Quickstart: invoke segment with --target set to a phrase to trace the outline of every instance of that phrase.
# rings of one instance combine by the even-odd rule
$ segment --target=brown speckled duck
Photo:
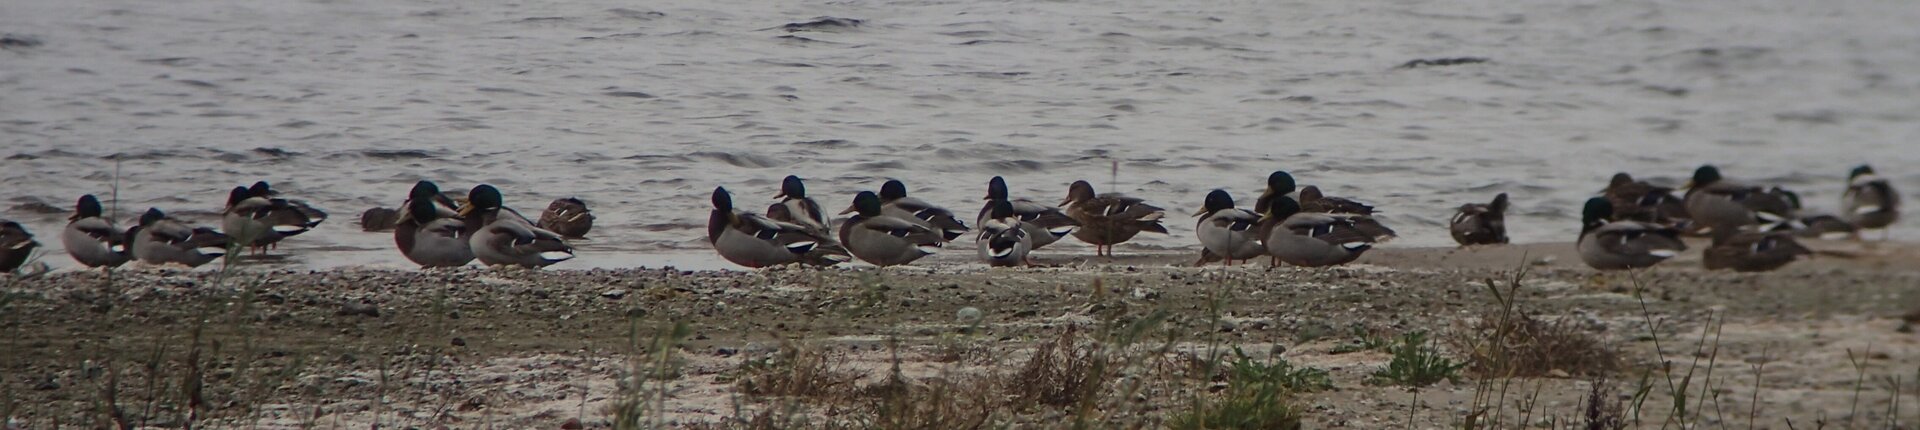
[[[1462,205],[1450,222],[1450,232],[1455,241],[1463,246],[1498,244],[1505,244],[1509,242],[1505,228],[1504,215],[1509,205],[1508,194],[1500,193],[1489,203],[1483,204],[1473,203]]]
[[[1167,230],[1159,221],[1165,214],[1163,209],[1147,204],[1141,199],[1115,194],[1097,194],[1089,182],[1083,180],[1071,183],[1067,198],[1062,202],[1062,206],[1070,217],[1081,223],[1081,227],[1072,233],[1074,237],[1096,246],[1096,255],[1112,256],[1111,247],[1129,240],[1143,231],[1167,234]]]

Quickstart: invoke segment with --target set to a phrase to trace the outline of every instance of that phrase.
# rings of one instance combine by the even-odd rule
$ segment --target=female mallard
[[[808,255],[817,251],[824,239],[808,228],[796,224],[774,221],[768,218],[735,209],[729,193],[722,187],[717,187],[712,196],[713,209],[710,213],[708,229],[708,241],[725,260],[750,268],[760,268],[803,261]],[[842,261],[848,260],[845,251],[830,253],[821,258]]]
[[[1685,194],[1685,206],[1698,232],[1711,235],[1718,231],[1737,230],[1745,226],[1757,224],[1772,224],[1792,221],[1791,204],[1777,193],[1771,193],[1759,186],[1728,180],[1722,177],[1720,171],[1713,165],[1703,165],[1696,170]]]
[[[1021,266],[1027,263],[1026,257],[1032,246],[1032,237],[1024,226],[1012,203],[1006,200],[998,200],[990,203],[990,210],[987,218],[979,222],[981,232],[977,238],[978,254],[983,261],[993,267]]]
[[[1159,220],[1165,216],[1163,209],[1147,204],[1141,199],[1115,194],[1097,194],[1091,184],[1084,180],[1071,183],[1067,198],[1062,202],[1062,206],[1070,217],[1081,223],[1081,227],[1071,234],[1082,241],[1096,246],[1096,255],[1112,256],[1112,246],[1129,240],[1143,231],[1169,234]]]
[[[1020,227],[1025,230],[1031,241],[1031,248],[1036,250],[1066,237],[1081,225],[1078,221],[1067,215],[1057,207],[1040,204],[1023,199],[1016,200],[1010,198],[1006,182],[1002,177],[996,176],[990,179],[985,204],[976,218],[977,223],[983,224],[992,217],[990,213],[1000,200],[1010,202],[1013,212],[1021,221]]]
[[[1706,268],[1712,270],[1730,269],[1739,272],[1770,271],[1784,266],[1794,261],[1801,255],[1812,255],[1812,251],[1797,242],[1789,232],[1780,231],[1772,232],[1740,231],[1728,230],[1714,236],[1713,244],[1703,252],[1703,263]]]
[[[1613,220],[1629,220],[1674,225],[1690,218],[1687,214],[1684,200],[1674,197],[1672,188],[1654,185],[1644,181],[1636,181],[1629,173],[1621,172],[1614,175],[1602,193],[1614,207]]]
[[[574,258],[573,250],[557,233],[536,227],[518,212],[504,206],[501,191],[490,185],[482,184],[469,191],[468,204],[461,208],[460,216],[463,221],[473,255],[483,264],[488,266],[513,265],[528,268],[540,268]]]
[[[1203,247],[1201,261],[1196,265],[1203,265],[1214,258],[1224,258],[1226,265],[1231,266],[1235,260],[1246,260],[1268,253],[1256,227],[1261,218],[1259,214],[1243,209],[1236,208],[1233,199],[1226,191],[1217,189],[1210,192],[1205,198],[1202,210],[1194,215],[1199,218],[1196,227],[1196,235]]]
[[[1862,165],[1855,168],[1850,172],[1848,187],[1842,197],[1842,203],[1847,219],[1860,228],[1871,229],[1884,229],[1898,220],[1899,197],[1887,180],[1878,176],[1870,166]]]
[[[928,227],[897,217],[886,215],[879,197],[872,192],[862,191],[855,198],[853,205],[848,211],[857,213],[840,226],[839,237],[841,242],[856,258],[880,266],[890,266],[910,263],[935,252],[945,241],[941,235]]]
[[[908,196],[905,184],[897,180],[889,180],[884,183],[878,196],[883,206],[883,211],[886,215],[909,221],[939,232],[944,241],[951,241],[967,233],[970,229],[950,211],[942,207]]]
[[[1299,198],[1297,202],[1300,206],[1302,212],[1342,215],[1364,215],[1365,217],[1352,218],[1356,228],[1374,238],[1375,242],[1385,242],[1396,238],[1396,232],[1383,224],[1373,217],[1376,211],[1374,207],[1351,199],[1326,196],[1315,186],[1310,185],[1299,190]]]
[[[576,197],[568,197],[554,200],[541,215],[537,226],[554,232],[571,239],[583,239],[591,229],[595,218],[584,202]]]
[[[1317,267],[1343,264],[1353,261],[1373,247],[1376,239],[1357,226],[1371,218],[1365,215],[1307,212],[1301,211],[1301,205],[1292,198],[1282,195],[1270,200],[1269,211],[1263,218],[1256,231],[1265,231],[1264,243],[1268,253],[1280,261],[1300,266]]]
[[[1509,205],[1507,193],[1500,193],[1490,203],[1484,204],[1471,203],[1462,205],[1450,222],[1450,232],[1455,241],[1463,246],[1494,244],[1505,244],[1509,242],[1504,225],[1504,214]]]
[[[229,236],[209,228],[192,226],[168,217],[156,208],[150,208],[141,216],[139,225],[128,231],[127,235],[132,241],[132,256],[143,262],[156,265],[174,263],[196,268],[228,254]]]
[[[34,250],[40,245],[33,239],[33,235],[20,224],[9,220],[0,219],[0,274],[11,273],[25,264],[32,256]]]
[[[307,220],[307,225],[309,229],[317,227],[328,218],[328,213],[313,207],[303,200],[280,198],[281,193],[276,189],[272,189],[266,181],[258,181],[249,188],[249,194],[258,197],[281,200],[305,216]]]
[[[436,185],[427,181],[419,181],[412,190],[404,206],[400,221],[396,225],[395,235],[399,248],[405,257],[423,267],[458,267],[466,265],[475,259],[469,237],[465,235],[466,224],[451,206],[451,200],[442,195]]]
[[[1587,201],[1583,210],[1582,230],[1575,246],[1583,261],[1595,269],[1606,270],[1634,269],[1650,267],[1673,257],[1686,248],[1675,228],[1659,224],[1628,220],[1608,221],[1612,216],[1612,206],[1607,198],[1595,197]]]
[[[120,266],[130,259],[126,233],[118,229],[104,214],[104,209],[98,199],[92,195],[83,195],[77,202],[74,214],[61,236],[62,243],[74,260],[90,268],[111,268]]]
[[[286,200],[272,197],[264,182],[260,182],[254,187],[237,187],[231,190],[223,215],[223,231],[237,242],[243,243],[245,247],[257,253],[263,253],[267,247],[273,245],[286,238],[306,232],[318,223],[309,218],[307,213]]]

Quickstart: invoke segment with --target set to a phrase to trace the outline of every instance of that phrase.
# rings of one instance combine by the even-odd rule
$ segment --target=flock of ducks
[[[838,222],[808,193],[801,177],[787,176],[765,212],[742,210],[723,186],[713,191],[706,239],[725,260],[751,269],[783,265],[831,266],[857,259],[878,266],[908,265],[972,235],[979,260],[995,267],[1033,265],[1032,253],[1070,236],[1095,246],[1097,256],[1112,256],[1112,247],[1145,232],[1166,234],[1165,210],[1133,196],[1097,192],[1088,181],[1075,181],[1057,206],[1012,197],[1004,177],[992,177],[973,228],[949,209],[909,196],[904,182],[889,179],[877,191],[858,192]],[[1786,189],[1726,179],[1715,166],[1705,165],[1696,170],[1682,193],[1619,173],[1599,195],[1585,202],[1576,250],[1584,263],[1599,270],[1647,269],[1685,252],[1684,235],[1711,237],[1702,260],[1707,269],[1771,271],[1812,253],[1796,237],[1858,237],[1861,229],[1885,229],[1898,220],[1899,198],[1889,183],[1866,165],[1851,170],[1839,215],[1805,214],[1798,195]],[[575,257],[567,239],[584,237],[595,218],[578,198],[556,199],[536,222],[506,206],[500,189],[484,184],[471,188],[463,201],[446,196],[434,182],[419,181],[399,209],[373,209],[362,215],[362,226],[369,231],[391,229],[399,253],[422,267],[460,267],[477,260],[488,266],[546,267]],[[1376,208],[1358,201],[1325,195],[1315,186],[1299,188],[1289,172],[1275,171],[1251,210],[1239,208],[1226,190],[1207,193],[1194,230],[1202,249],[1196,265],[1219,261],[1229,265],[1268,256],[1270,264],[1318,267],[1349,263],[1396,233],[1373,217]],[[81,196],[60,239],[74,260],[90,268],[113,268],[132,260],[196,267],[238,252],[265,253],[279,242],[317,227],[328,215],[301,201],[283,198],[264,181],[230,191],[219,230],[190,224],[150,207],[129,230],[118,230],[94,195]],[[1503,192],[1489,202],[1461,205],[1449,224],[1450,235],[1462,246],[1508,244],[1504,219],[1510,200]],[[13,272],[28,261],[38,242],[17,222],[0,220],[0,272]]]

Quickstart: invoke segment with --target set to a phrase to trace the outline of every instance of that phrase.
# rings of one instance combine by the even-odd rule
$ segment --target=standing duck
[[[942,207],[908,196],[905,184],[897,180],[889,180],[884,183],[878,196],[883,206],[883,211],[886,215],[898,218],[924,226],[939,232],[945,241],[951,241],[971,230],[950,211]]]
[[[1267,185],[1261,196],[1256,200],[1254,212],[1262,214],[1268,213],[1272,200],[1277,197],[1290,195],[1296,191],[1296,181],[1287,171],[1273,171],[1267,179]]]
[[[977,223],[983,224],[992,218],[991,212],[1001,200],[1009,202],[1013,213],[1022,221],[1020,225],[1031,239],[1031,248],[1036,250],[1066,237],[1081,225],[1078,221],[1064,213],[1057,207],[1036,203],[1023,199],[1010,199],[1007,183],[1002,177],[996,176],[990,179],[985,201],[987,201],[976,218]]]
[[[1071,234],[1082,241],[1096,246],[1096,255],[1112,256],[1112,246],[1128,241],[1142,231],[1169,234],[1159,220],[1165,216],[1164,209],[1147,204],[1141,199],[1115,194],[1097,194],[1089,182],[1082,180],[1070,184],[1068,196],[1061,204],[1066,213],[1082,225]]]
[[[1676,225],[1690,218],[1687,214],[1684,200],[1673,196],[1673,188],[1654,185],[1644,181],[1638,181],[1627,173],[1621,172],[1614,175],[1606,188],[1602,190],[1602,195],[1608,198],[1614,209],[1611,220],[1630,220],[1672,225]]]
[[[1842,197],[1845,215],[1849,221],[1863,229],[1885,229],[1898,220],[1899,197],[1888,181],[1877,175],[1870,166],[1862,165],[1855,168],[1850,172],[1848,187]]]
[[[173,263],[197,267],[221,258],[229,252],[229,236],[209,228],[192,226],[181,221],[170,218],[156,208],[150,208],[141,216],[139,225],[129,230],[127,234],[132,240],[132,255],[144,263],[157,265]]]
[[[1371,218],[1365,215],[1303,212],[1298,202],[1287,196],[1278,196],[1272,199],[1257,231],[1264,231],[1266,251],[1277,260],[1298,266],[1319,267],[1344,264],[1353,261],[1373,247],[1376,239],[1358,227],[1359,223]]]
[[[1488,204],[1471,203],[1462,205],[1450,222],[1450,232],[1455,241],[1462,246],[1497,244],[1505,244],[1509,243],[1504,224],[1504,214],[1509,205],[1507,193],[1500,193]]]
[[[1765,232],[1728,230],[1714,236],[1712,245],[1703,252],[1703,265],[1710,270],[1730,269],[1739,272],[1769,271],[1785,266],[1803,255],[1812,255],[1812,251],[1797,242],[1791,233],[1783,231]]]
[[[981,232],[977,238],[978,254],[983,261],[993,267],[1021,266],[1027,264],[1027,255],[1032,247],[1032,237],[1015,211],[1012,203],[1006,200],[997,200],[990,203],[990,210],[987,218],[979,222]]]
[[[113,225],[111,221],[104,215],[104,208],[96,197],[89,194],[79,198],[75,210],[61,236],[62,243],[74,260],[90,268],[113,268],[124,264],[129,258],[129,248],[126,234]]]
[[[1717,231],[1736,230],[1748,225],[1781,223],[1792,221],[1791,204],[1778,194],[1771,193],[1759,186],[1739,182],[1723,178],[1716,166],[1704,165],[1696,170],[1685,194],[1685,204],[1688,214],[1692,217],[1696,231],[1710,235]]]
[[[223,229],[233,240],[243,243],[245,247],[256,252],[264,252],[266,248],[286,238],[304,233],[317,224],[303,211],[286,200],[271,197],[262,181],[254,187],[237,187],[231,190],[223,215]]]
[[[573,250],[557,233],[536,227],[518,212],[504,206],[503,197],[498,189],[490,185],[482,184],[470,190],[468,204],[461,208],[460,216],[463,221],[473,255],[483,264],[489,266],[512,265],[527,268],[540,268],[574,258]]]
[[[1636,269],[1650,267],[1674,257],[1687,248],[1679,238],[1679,231],[1673,227],[1652,223],[1626,220],[1608,221],[1612,216],[1612,206],[1607,198],[1595,197],[1587,201],[1583,210],[1582,230],[1576,245],[1577,251],[1584,262],[1595,269],[1606,270]]]
[[[1235,208],[1233,199],[1226,191],[1215,189],[1206,196],[1202,210],[1194,215],[1199,218],[1196,227],[1196,235],[1203,246],[1202,257],[1197,265],[1203,265],[1212,259],[1224,258],[1226,265],[1231,266],[1235,260],[1246,260],[1268,253],[1256,227],[1262,216],[1251,211]]]
[[[405,257],[424,268],[465,266],[475,259],[465,223],[451,206],[451,200],[442,195],[436,185],[428,181],[419,181],[411,191],[401,213],[400,221],[396,223],[395,237],[400,250]]]
[[[33,235],[20,224],[9,220],[0,219],[0,274],[13,273],[26,263],[32,256],[39,243],[33,239]]]
[[[543,212],[536,226],[552,231],[570,239],[583,239],[593,226],[594,216],[583,201],[576,197],[568,197],[554,200]]]
[[[817,250],[825,239],[806,227],[791,223],[779,222],[751,213],[735,209],[729,193],[722,187],[716,187],[711,197],[714,208],[710,213],[708,229],[708,241],[725,260],[750,268],[760,268],[798,262]],[[826,257],[842,261],[849,259],[843,250]]]
[[[852,207],[847,210],[856,213],[839,227],[840,242],[857,258],[879,266],[890,266],[910,263],[935,252],[945,241],[940,233],[920,224],[885,214],[880,198],[872,192],[862,191],[856,196]]]
[[[307,225],[309,229],[317,227],[328,218],[328,213],[313,207],[303,200],[280,198],[281,193],[276,189],[271,188],[270,184],[264,181],[258,181],[249,188],[249,194],[258,197],[283,200],[287,204],[304,215],[307,220]]]

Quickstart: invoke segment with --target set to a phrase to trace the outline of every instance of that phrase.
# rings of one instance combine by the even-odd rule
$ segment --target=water
[[[1808,2],[1781,0],[1527,2],[1493,1],[909,1],[765,2],[688,0],[526,2],[214,0],[148,5],[106,0],[0,0],[0,31],[44,43],[0,50],[0,164],[7,218],[21,220],[42,237],[56,266],[72,265],[57,248],[64,215],[35,213],[33,202],[68,209],[79,193],[108,193],[118,153],[122,214],[154,205],[214,225],[227,188],[263,179],[334,214],[327,224],[282,246],[295,265],[405,267],[386,233],[363,233],[351,223],[367,207],[396,205],[413,181],[426,177],[460,190],[482,181],[506,189],[508,204],[532,214],[558,197],[581,196],[600,218],[579,260],[559,267],[716,266],[702,238],[710,190],[726,185],[742,204],[770,202],[781,176],[800,174],[832,210],[887,178],[905,179],[914,194],[971,216],[989,177],[1004,174],[1018,197],[1057,202],[1076,178],[1169,207],[1172,236],[1145,236],[1136,242],[1152,248],[1193,247],[1190,214],[1208,190],[1224,187],[1249,204],[1269,171],[1283,168],[1333,194],[1375,203],[1404,238],[1387,246],[1449,246],[1444,224],[1455,205],[1512,193],[1511,237],[1520,242],[1568,242],[1575,235],[1579,204],[1618,170],[1677,185],[1701,162],[1717,162],[1730,177],[1792,186],[1817,210],[1834,209],[1848,168],[1870,161],[1906,191],[1920,189],[1920,73],[1920,9],[1905,0]],[[788,31],[779,27],[824,16],[864,20],[857,27]],[[1485,64],[1396,68],[1410,59],[1489,57]],[[1920,239],[1909,220],[1894,231],[1896,238]],[[1075,243],[1049,251],[1084,253],[1091,248]]]

